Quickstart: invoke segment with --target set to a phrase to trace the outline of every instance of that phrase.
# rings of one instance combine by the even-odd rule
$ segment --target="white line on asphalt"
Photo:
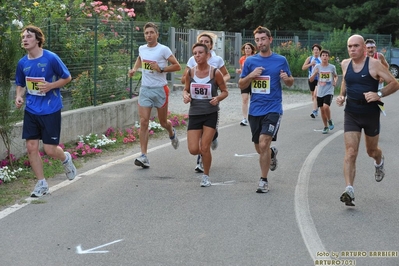
[[[257,153],[251,153],[247,154],[236,154],[233,156],[238,157],[253,157],[259,154]]]
[[[232,185],[237,181],[233,180],[232,181],[228,181],[216,183],[212,183],[212,186],[219,185]]]
[[[54,186],[49,188],[49,194],[61,188],[71,184],[79,180],[84,176],[93,174],[98,172],[109,167],[135,158],[141,154],[137,153],[123,158],[103,165],[85,172],[76,176],[74,180],[71,181],[67,180],[60,183]],[[14,212],[30,204],[33,201],[38,199],[29,197],[25,199],[23,204],[15,204],[1,211],[0,212],[0,220],[4,218]],[[294,109],[295,108],[304,106],[310,103],[298,103],[294,104],[283,105],[284,110]],[[149,149],[148,152],[149,153],[165,147],[167,147],[171,144],[169,142],[162,145]],[[229,124],[218,128],[223,129],[237,125],[235,124]],[[183,141],[187,140],[187,138],[179,138],[179,141]]]
[[[302,167],[298,176],[298,179],[295,191],[295,210],[297,222],[300,231],[303,239],[310,255],[314,261],[318,259],[317,252],[322,252],[320,253],[326,252],[325,248],[319,236],[311,215],[309,207],[308,194],[308,186],[312,168],[315,161],[317,157],[324,147],[330,142],[337,137],[343,134],[343,130],[339,130],[322,141],[310,152],[302,166]]]

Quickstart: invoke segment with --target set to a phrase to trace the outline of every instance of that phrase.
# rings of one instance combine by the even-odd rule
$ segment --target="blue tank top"
[[[316,64],[320,64],[321,62],[320,57],[316,57],[318,58],[311,56],[310,57],[309,62],[310,64],[313,60],[316,61]],[[312,74],[313,68],[313,66],[310,66],[308,69],[308,77],[310,78]],[[318,75],[319,77],[318,73],[315,78],[314,79],[314,80],[318,80]]]
[[[369,114],[374,113],[378,113],[380,110],[378,106],[377,102],[367,103],[363,93],[371,91],[376,93],[378,90],[378,86],[379,80],[374,79],[369,72],[369,57],[366,57],[364,65],[361,71],[357,73],[353,71],[352,59],[349,64],[345,75],[346,89],[347,102],[345,107],[345,111],[356,113]]]

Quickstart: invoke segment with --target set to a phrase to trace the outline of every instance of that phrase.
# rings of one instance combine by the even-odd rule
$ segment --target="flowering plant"
[[[21,168],[17,168],[19,169],[13,170],[9,169],[8,166],[3,166],[5,167],[0,168],[0,184],[4,182],[11,182],[12,180],[17,178],[18,173],[22,172],[24,170]]]
[[[93,17],[93,14],[97,15],[102,18],[106,20],[112,19],[121,20],[126,16],[130,18],[132,18],[136,16],[133,8],[129,9],[130,8],[126,8],[126,4],[124,3],[123,2],[121,7],[113,6],[109,6],[100,1],[94,1],[89,4],[83,3],[80,4],[80,10],[81,8],[83,14],[87,17]]]
[[[95,155],[103,152],[103,148],[112,147],[117,144],[129,144],[137,141],[139,133],[139,126],[137,121],[135,125],[124,130],[114,129],[113,127],[109,127],[104,134],[99,137],[97,134],[90,134],[86,136],[78,136],[79,139],[77,145],[69,146],[68,148],[63,144],[58,144],[62,149],[69,152],[72,155],[73,159],[82,158]],[[0,162],[0,184],[4,182],[9,182],[17,178],[24,171],[24,176],[30,176],[33,174],[29,171],[30,165],[27,155],[17,159],[12,154]],[[64,171],[61,162],[48,156],[43,152],[39,152],[43,162],[44,173],[45,177],[51,177]],[[188,115],[176,115],[169,112],[168,117],[174,127],[185,125],[187,124]],[[149,133],[151,135],[164,130],[158,122],[156,118],[152,118],[150,122]],[[11,170],[11,162],[14,162],[17,167],[20,166],[17,170]]]
[[[94,148],[102,147],[113,144],[117,141],[116,140],[108,139],[103,133],[100,139],[97,134],[95,134],[91,133],[85,137],[81,136],[77,136],[79,137],[79,141],[78,143],[86,144],[90,146],[94,146]]]

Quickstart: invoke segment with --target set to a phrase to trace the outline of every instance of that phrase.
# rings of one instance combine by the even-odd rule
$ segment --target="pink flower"
[[[100,6],[100,10],[105,11],[109,10],[107,9],[109,8],[105,5],[101,5],[103,6]]]
[[[89,17],[92,17],[92,14],[90,13],[85,16]]]

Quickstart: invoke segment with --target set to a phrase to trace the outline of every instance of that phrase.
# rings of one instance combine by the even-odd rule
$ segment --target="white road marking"
[[[258,153],[250,153],[248,154],[236,154],[233,156],[238,157],[253,157],[258,155]]]
[[[295,191],[295,210],[298,227],[299,227],[302,237],[310,255],[314,261],[320,257],[316,256],[317,252],[327,252],[319,236],[311,215],[309,207],[308,196],[308,187],[311,171],[314,163],[318,155],[327,144],[337,137],[343,134],[343,130],[339,130],[322,141],[310,152],[302,166],[298,176],[298,179]]]
[[[212,186],[223,185],[232,185],[237,181],[233,180],[230,180],[232,181],[228,181],[216,183],[212,183]]]
[[[135,158],[142,154],[140,152],[135,154],[134,154],[115,161],[111,162],[90,170],[78,175],[71,181],[67,180],[60,183],[54,186],[49,188],[49,194],[54,191],[73,183],[79,180],[86,175],[90,175],[98,172],[109,167]],[[38,199],[29,197],[25,199],[25,203],[21,204],[15,204],[7,208],[0,212],[0,220],[4,218],[14,212],[30,204],[34,200]],[[283,109],[286,110],[292,109],[304,106],[310,104],[311,102],[307,103],[300,103],[283,105]],[[170,142],[161,145],[150,149],[149,148],[148,153],[155,151],[162,148],[170,146]],[[229,124],[218,128],[222,129],[230,127],[237,125],[235,124]],[[187,138],[179,138],[179,141],[183,141],[187,140]]]
[[[76,247],[76,253],[78,254],[82,254],[99,253],[107,253],[110,251],[96,251],[94,250],[113,244],[121,241],[124,239],[120,239],[106,244],[89,249],[85,250],[82,250],[81,244]]]

